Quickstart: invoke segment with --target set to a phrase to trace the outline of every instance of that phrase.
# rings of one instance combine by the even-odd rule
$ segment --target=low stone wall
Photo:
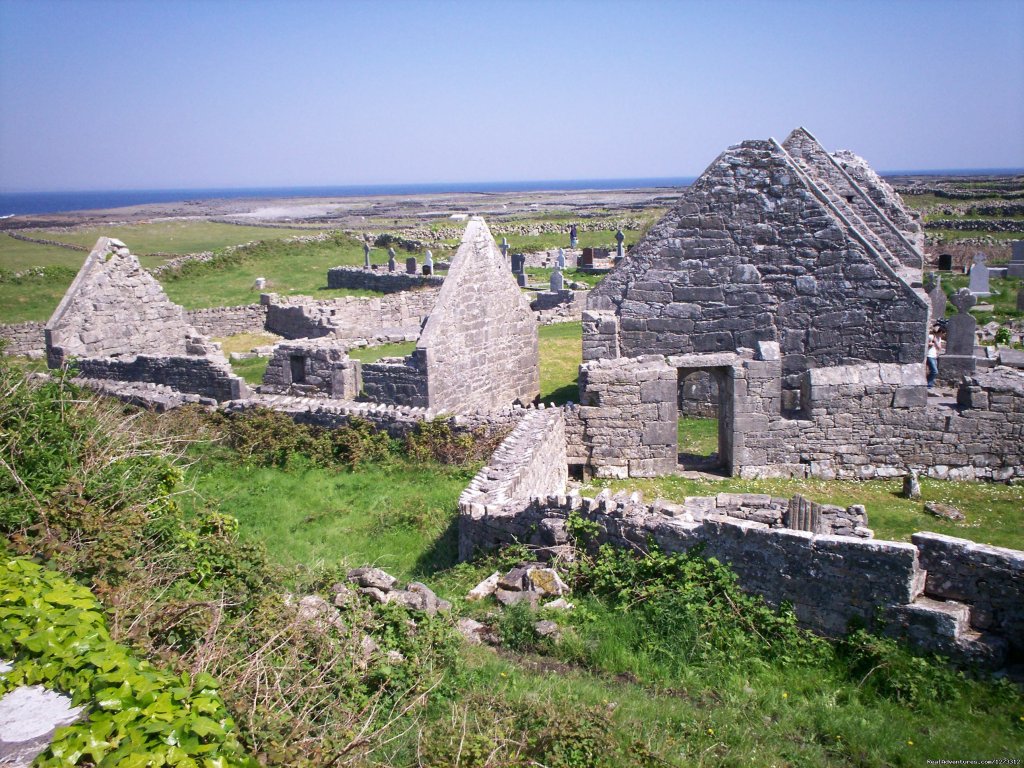
[[[25,322],[24,323],[0,325],[0,338],[7,342],[4,348],[4,354],[37,358],[45,356],[44,322]]]
[[[213,337],[225,337],[244,333],[257,334],[265,332],[267,313],[267,307],[260,304],[251,304],[229,307],[219,307],[186,311],[186,319],[196,330],[205,335]]]
[[[585,308],[588,291],[575,291],[566,289],[559,291],[546,291],[535,294],[531,301],[531,309],[536,313],[538,321],[541,325],[545,325],[564,322],[580,321]]]
[[[132,358],[81,358],[76,361],[80,375],[84,378],[152,383],[167,386],[182,392],[205,396],[220,402],[248,396],[249,392],[243,379],[233,374],[229,366],[206,357],[138,355]]]
[[[362,387],[365,397],[371,401],[423,408],[429,407],[427,368],[424,350],[418,349],[406,358],[385,358],[362,366]]]
[[[403,260],[400,271],[391,272],[376,266],[368,270],[360,267],[342,266],[329,269],[327,275],[328,289],[364,289],[389,294],[426,287],[439,287],[445,278],[439,275],[406,274]]]
[[[302,297],[286,298],[270,295],[265,300],[267,308],[266,330],[290,339],[332,336],[343,339],[357,339],[369,337],[385,332],[389,335],[419,333],[424,322],[437,300],[438,290],[429,288],[378,297],[342,297],[325,300],[315,300]]]

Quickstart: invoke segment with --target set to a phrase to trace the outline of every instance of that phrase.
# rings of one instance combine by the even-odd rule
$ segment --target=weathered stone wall
[[[77,362],[80,374],[83,378],[153,383],[170,387],[181,392],[197,394],[219,401],[232,400],[248,396],[249,392],[243,379],[233,374],[226,361],[197,356],[161,356],[140,355],[130,358],[112,358],[90,357],[80,358]]]
[[[584,359],[621,355],[708,353],[756,348],[759,341],[779,342],[788,389],[796,386],[796,377],[807,369],[861,361],[913,363],[923,361],[929,307],[927,301],[871,245],[871,233],[861,232],[856,223],[839,215],[829,196],[775,141],[747,141],[724,152],[683,196],[680,202],[588,296],[588,309],[602,314],[584,318],[584,333],[598,336],[584,341]]]
[[[328,289],[365,289],[387,294],[407,291],[424,288],[439,288],[445,277],[441,275],[415,275],[405,272],[404,259],[399,267],[404,271],[389,272],[387,268],[376,265],[370,269],[348,266],[340,266],[329,269],[327,275]]]
[[[599,477],[653,476],[675,472],[677,464],[677,436],[678,412],[676,404],[677,372],[659,356],[594,361],[583,364],[579,370],[580,405],[572,409],[572,418],[581,420],[584,462]]]
[[[565,289],[559,291],[545,291],[532,295],[531,308],[536,314],[538,322],[543,325],[565,322],[572,322],[581,320],[589,291],[577,291]]]
[[[421,348],[404,358],[385,358],[362,366],[362,386],[365,396],[372,401],[421,408],[432,407],[429,399],[427,366],[425,353]]]
[[[492,455],[487,466],[476,475],[460,496],[460,559],[469,559],[477,549],[486,550],[518,540],[525,540],[509,530],[505,516],[501,511],[510,500],[524,498],[539,494],[564,492],[567,480],[565,422],[562,410],[553,408],[528,412]],[[489,525],[490,514],[497,514],[502,520],[492,529]]]
[[[438,290],[428,288],[380,297],[341,297],[333,299],[317,300],[301,297],[283,297],[272,295],[266,299],[267,309],[266,330],[290,339],[332,336],[343,339],[360,339],[382,334],[418,334],[438,297]]]
[[[44,324],[40,322],[25,322],[23,323],[0,325],[0,338],[7,343],[4,349],[4,354],[21,356],[40,357],[45,354]]]
[[[70,357],[103,357],[137,355],[185,355],[186,338],[196,334],[186,320],[183,309],[169,300],[157,280],[140,267],[139,262],[120,241],[102,237],[88,256],[75,279],[46,325],[45,332],[49,367],[59,367]]]
[[[530,403],[539,393],[539,375],[537,322],[483,219],[474,216],[470,221],[417,345],[425,356],[430,407],[455,413],[500,407],[515,402]]]
[[[881,211],[902,233],[915,249],[923,253],[925,242],[925,237],[922,227],[920,214],[907,206],[897,192],[871,168],[863,158],[847,150],[841,150],[832,154],[835,159],[870,198]]]
[[[345,399],[355,399],[362,389],[360,362],[348,357],[346,343],[329,337],[319,339],[284,342],[277,345],[267,367],[260,390],[271,393],[322,396]]]
[[[267,307],[260,304],[251,304],[229,307],[218,307],[186,311],[186,319],[199,333],[213,337],[226,337],[242,333],[259,334],[265,331]]]
[[[971,626],[984,631],[991,631],[1007,639],[1013,652],[1024,655],[1024,552],[981,544],[940,534],[923,532],[913,534],[912,541],[920,553],[920,565],[927,573],[925,594],[936,599],[951,600],[971,605],[970,622]]]

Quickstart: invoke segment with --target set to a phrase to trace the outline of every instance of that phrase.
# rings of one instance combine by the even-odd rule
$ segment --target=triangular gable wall
[[[928,306],[819,194],[808,177],[775,141],[747,141],[722,153],[683,196],[678,206],[663,219],[591,295],[588,309],[614,309],[619,318],[619,347],[622,355],[703,353],[755,348],[758,341],[779,341],[786,373],[856,361],[913,362],[923,359]]]
[[[426,365],[430,408],[452,412],[495,409],[515,402],[530,403],[539,393],[537,321],[483,219],[475,216],[469,220],[462,240],[413,354]]]
[[[186,353],[186,337],[199,335],[186,321],[183,308],[171,302],[156,279],[146,272],[124,244],[117,240],[101,236],[45,327],[48,363],[53,367],[59,367],[70,357],[124,357],[142,354],[155,355],[181,355]]]

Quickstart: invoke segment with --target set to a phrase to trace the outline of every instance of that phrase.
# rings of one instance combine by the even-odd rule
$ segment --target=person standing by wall
[[[927,373],[927,388],[934,388],[936,379],[938,374],[938,364],[937,359],[942,350],[942,340],[940,334],[940,328],[936,325],[932,327],[928,336],[926,357]]]

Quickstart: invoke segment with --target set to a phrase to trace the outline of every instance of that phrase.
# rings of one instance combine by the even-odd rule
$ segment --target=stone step
[[[965,603],[939,600],[919,595],[912,603],[894,608],[891,613],[890,633],[905,637],[914,645],[927,650],[937,651],[958,660],[974,663],[997,669],[1005,662],[1008,646],[1004,638],[990,633],[977,631],[970,626],[971,607]]]

